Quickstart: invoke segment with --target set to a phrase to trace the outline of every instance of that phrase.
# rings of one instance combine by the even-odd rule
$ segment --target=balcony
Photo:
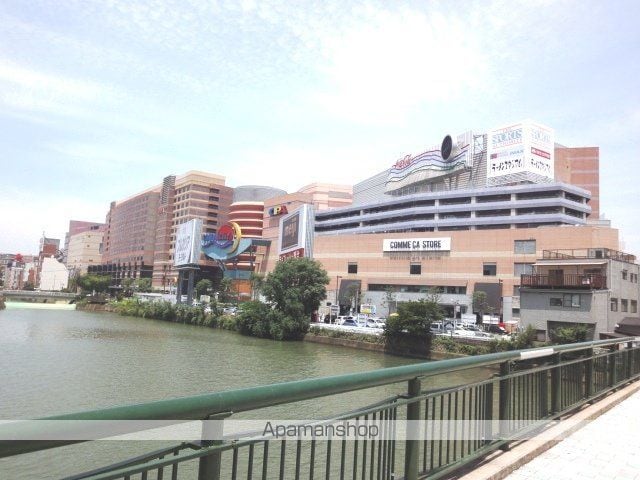
[[[575,289],[598,290],[607,288],[607,278],[605,275],[593,274],[564,274],[560,275],[556,274],[529,274],[527,275],[521,275],[521,288],[538,288]]]

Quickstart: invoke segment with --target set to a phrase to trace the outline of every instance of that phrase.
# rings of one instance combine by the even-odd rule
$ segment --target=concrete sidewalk
[[[506,477],[509,480],[546,480],[583,479],[640,480],[640,392],[636,392],[604,414],[593,420],[587,425]]]
[[[547,479],[560,480],[575,479],[640,480],[640,382],[634,382],[573,414],[569,419],[549,428],[543,434],[523,442],[514,444],[511,450],[504,452],[496,452],[488,458],[486,462],[457,478],[461,480],[543,480]]]

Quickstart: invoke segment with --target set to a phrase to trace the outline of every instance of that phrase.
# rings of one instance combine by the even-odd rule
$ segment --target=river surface
[[[418,360],[341,347],[302,342],[278,342],[242,336],[233,332],[153,320],[120,316],[109,313],[94,313],[56,309],[35,309],[26,304],[8,303],[6,310],[0,312],[0,420],[25,419],[119,405],[138,403],[287,381],[369,370],[414,363]],[[0,460],[0,479],[27,479],[56,478],[102,466],[144,452],[130,442],[94,442]],[[354,409],[401,392],[405,386],[397,385],[361,391],[271,408],[268,412],[246,412],[242,418],[316,418]],[[469,381],[477,374],[470,371],[432,381],[433,386]]]

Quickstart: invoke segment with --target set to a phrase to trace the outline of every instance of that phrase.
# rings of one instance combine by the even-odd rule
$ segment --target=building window
[[[483,275],[486,276],[496,276],[497,271],[497,267],[495,262],[491,262],[493,263],[483,263]]]
[[[610,310],[613,312],[617,312],[618,310],[618,299],[616,298],[611,298],[610,301]]]
[[[637,313],[637,301],[635,300],[631,300],[630,303],[630,313]]]
[[[420,275],[421,273],[421,264],[417,263],[414,263],[410,264],[410,274],[413,275]]]
[[[514,240],[514,253],[521,254],[536,254],[536,240]]]
[[[628,300],[626,299],[621,299],[621,312],[628,312]]]
[[[525,275],[529,275],[533,274],[534,268],[532,263],[514,263],[514,275],[516,276]]]
[[[578,294],[564,294],[563,297],[563,307],[573,307],[575,308],[580,307],[580,295]]]
[[[622,272],[622,278],[623,280],[627,280],[628,276],[628,271],[625,269],[623,269]]]
[[[358,272],[358,267],[357,263],[348,263],[348,268],[347,272],[350,274],[357,274]]]
[[[563,299],[561,298],[555,297],[551,297],[550,300],[550,306],[562,307],[563,305]]]

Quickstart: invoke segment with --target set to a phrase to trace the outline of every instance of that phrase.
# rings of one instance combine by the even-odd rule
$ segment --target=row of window
[[[620,311],[622,312],[637,313],[637,300],[620,299]],[[610,298],[610,309],[613,313],[618,311],[618,298]]]
[[[389,290],[395,292],[418,293],[429,293],[431,292],[441,294],[461,294],[463,295],[467,293],[467,286],[442,286],[420,285],[406,285],[384,284],[368,284],[368,291],[373,292],[373,291],[384,292]]]
[[[533,273],[533,264],[525,263],[514,263],[514,275],[519,276],[525,274],[529,274]],[[497,276],[497,264],[494,262],[485,262],[483,265],[483,276]],[[420,275],[422,271],[420,263],[410,263],[409,272],[412,275]],[[355,262],[349,262],[347,268],[347,274],[358,274],[358,264]]]
[[[628,270],[624,269],[622,271],[622,280],[628,280],[632,283],[638,283],[638,275],[633,273],[629,273]]]
[[[581,305],[581,294],[565,294],[560,297],[550,297],[550,306],[570,308],[579,308]]]

